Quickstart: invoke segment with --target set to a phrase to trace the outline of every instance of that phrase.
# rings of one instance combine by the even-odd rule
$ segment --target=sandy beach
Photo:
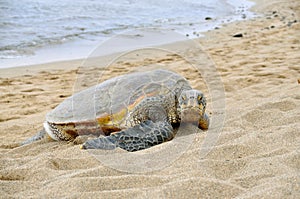
[[[205,53],[201,55],[179,42],[170,45],[188,57],[203,60],[201,74],[181,57],[175,54],[159,51],[150,51],[140,56],[127,55],[111,64],[109,68],[104,68],[113,56],[107,56],[97,60],[89,60],[88,67],[80,68],[84,60],[75,60],[14,68],[0,69],[0,141],[0,198],[163,198],[300,198],[300,1],[256,0],[256,5],[252,10],[260,15],[253,19],[227,24],[222,27],[205,33],[205,37],[195,40]],[[207,95],[208,101],[207,112],[214,122],[220,122],[207,131],[180,136],[169,142],[145,150],[130,154],[130,159],[122,159],[124,152],[120,149],[114,157],[107,152],[99,152],[104,161],[100,161],[94,153],[81,149],[73,143],[44,140],[20,147],[21,142],[33,135],[41,129],[47,112],[54,108],[72,93],[112,77],[131,72],[164,67],[179,73],[189,80],[193,87],[201,90]],[[150,160],[143,165],[148,167],[144,173],[142,169],[132,170],[138,157],[150,157],[154,154],[160,158],[160,151],[169,151],[170,162],[163,158],[158,166]],[[203,153],[204,145],[207,137],[214,138],[207,153]],[[181,150],[179,142],[185,142],[189,145]],[[213,93],[215,87],[219,89],[220,95]],[[130,160],[134,161],[129,163],[124,169],[125,163]]]

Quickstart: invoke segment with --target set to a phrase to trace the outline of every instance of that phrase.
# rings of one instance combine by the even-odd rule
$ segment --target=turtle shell
[[[106,126],[115,127],[119,129],[126,128],[125,121],[131,110],[137,106],[141,101],[147,97],[159,95],[165,95],[170,94],[174,96],[174,98],[180,94],[183,89],[190,89],[191,87],[185,78],[173,72],[165,70],[156,70],[152,71],[133,73],[113,78],[94,86],[79,92],[66,99],[54,109],[46,115],[46,121],[53,124],[70,124],[74,125],[79,124],[96,124],[102,126]]]

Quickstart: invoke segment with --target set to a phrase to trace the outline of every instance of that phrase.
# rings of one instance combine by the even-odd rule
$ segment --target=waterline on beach
[[[84,58],[102,42],[118,34],[131,30],[148,27],[152,27],[158,29],[164,29],[173,30],[189,38],[193,38],[200,37],[202,32],[218,27],[222,24],[237,20],[248,19],[255,15],[247,10],[255,3],[246,1],[226,0],[215,0],[207,2],[194,0],[180,1],[172,1],[172,5],[167,1],[160,1],[140,2],[119,0],[112,3],[88,0],[89,1],[77,0],[75,5],[73,1],[64,1],[60,0],[39,2],[35,0],[26,1],[26,5],[18,1],[13,0],[0,6],[1,11],[6,15],[0,21],[3,30],[0,33],[2,39],[0,47],[0,68],[36,64],[55,61]],[[166,43],[174,41],[162,41]]]

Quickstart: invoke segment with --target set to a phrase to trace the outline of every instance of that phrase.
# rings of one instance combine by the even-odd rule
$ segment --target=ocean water
[[[114,0],[110,1],[104,0],[0,0],[0,67],[7,67],[30,64],[59,60],[85,57],[100,42],[124,31],[150,27],[159,29],[160,28],[173,30],[189,37],[198,37],[200,32],[215,28],[222,23],[251,18],[254,14],[248,11],[248,10],[254,3],[242,0],[148,0]],[[206,20],[208,16],[211,20]]]

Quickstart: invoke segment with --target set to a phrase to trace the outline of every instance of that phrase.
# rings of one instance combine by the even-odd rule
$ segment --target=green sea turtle
[[[135,151],[148,148],[155,145],[171,140],[175,135],[175,130],[181,122],[191,122],[196,124],[201,129],[206,130],[209,126],[209,120],[208,116],[205,112],[206,106],[206,100],[202,92],[198,90],[193,90],[185,78],[173,72],[165,70],[153,70],[153,71],[133,73],[113,78],[99,84],[77,93],[66,99],[54,109],[46,115],[46,120],[44,123],[44,129],[34,136],[22,143],[27,144],[40,139],[48,135],[54,140],[63,141],[71,141],[80,137],[86,137],[86,135],[94,135],[94,139],[87,139],[81,146],[82,149],[112,149],[119,147],[128,151]]]

